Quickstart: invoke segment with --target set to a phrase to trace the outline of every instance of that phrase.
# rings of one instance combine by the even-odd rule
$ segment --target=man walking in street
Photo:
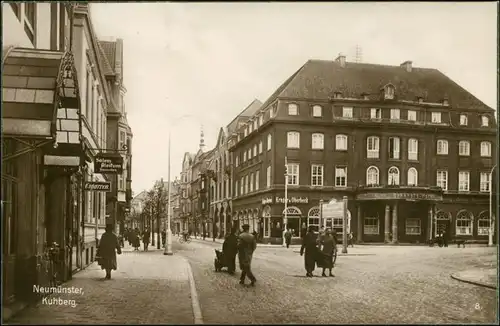
[[[307,234],[304,236],[302,245],[300,251],[300,255],[303,256],[305,252],[304,260],[306,272],[306,277],[313,277],[312,271],[314,271],[319,250],[317,246],[317,236],[314,232],[314,227],[310,226],[309,227]]]
[[[242,271],[240,279],[240,284],[245,284],[245,278],[248,277],[251,282],[251,286],[255,286],[256,279],[253,274],[251,270],[251,265],[252,257],[257,245],[255,237],[249,233],[249,224],[242,225],[243,232],[239,235],[238,240],[238,255],[240,267]]]
[[[236,261],[236,256],[238,252],[238,238],[235,233],[236,231],[234,227],[230,232],[230,233],[226,238],[223,244],[222,250],[224,259],[227,265],[228,269],[228,273],[232,275],[235,273],[236,268],[235,259]]]
[[[291,229],[287,229],[285,233],[285,238],[286,248],[289,248],[290,244],[291,244],[292,234],[290,230]]]
[[[148,247],[150,242],[150,233],[149,229],[146,228],[143,233],[142,238],[143,239],[144,251],[148,251]]]
[[[165,248],[166,240],[166,231],[164,228],[161,233],[162,243],[162,247]]]

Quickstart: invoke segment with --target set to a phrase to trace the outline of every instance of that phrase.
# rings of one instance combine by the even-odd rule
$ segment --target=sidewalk
[[[451,278],[460,281],[476,285],[493,289],[497,289],[498,285],[498,276],[496,268],[478,268],[457,272],[451,274]]]
[[[197,324],[202,323],[196,291],[190,266],[186,259],[178,255],[167,256],[163,255],[164,251],[150,248],[150,252],[134,251],[130,248],[124,249],[122,255],[118,256],[118,270],[112,272],[112,280],[104,280],[105,272],[95,263],[75,275],[72,280],[61,286],[66,289],[80,289],[81,293],[67,293],[51,294],[38,303],[20,312],[9,320],[9,324],[107,324],[111,323],[124,324]]]
[[[224,240],[222,239],[215,239],[215,243],[213,240],[213,238],[208,238],[208,237],[204,240],[201,238],[196,238],[192,237],[191,240],[194,241],[204,243],[210,242],[208,243],[213,243],[223,244]],[[260,247],[270,247],[281,248],[282,246],[283,245],[273,244],[257,243],[257,246]],[[300,245],[290,245],[291,248],[299,248],[302,246]]]

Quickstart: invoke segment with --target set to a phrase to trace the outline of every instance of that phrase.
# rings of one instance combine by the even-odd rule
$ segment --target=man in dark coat
[[[442,239],[444,247],[448,247],[448,234],[446,230],[445,229],[442,233]]]
[[[166,242],[166,231],[164,228],[161,233],[162,242],[162,246],[164,249]]]
[[[101,237],[97,251],[97,256],[99,257],[98,262],[102,269],[106,269],[106,275],[105,279],[111,279],[111,271],[117,269],[117,264],[116,253],[121,254],[121,249],[119,241],[117,236],[113,232],[113,225],[106,225],[105,233]]]
[[[236,256],[238,252],[238,238],[235,233],[237,232],[234,227],[230,232],[230,233],[226,238],[223,244],[222,250],[225,261],[227,265],[229,274],[234,274],[236,269]]]
[[[300,255],[303,256],[305,252],[304,258],[306,273],[306,277],[313,277],[312,271],[314,271],[318,254],[317,240],[317,236],[314,232],[314,227],[310,226],[306,235],[304,236],[302,245],[300,251]]]
[[[285,237],[285,243],[287,248],[289,248],[290,244],[291,244],[292,234],[290,230],[291,229],[287,229],[284,235]]]
[[[150,241],[150,233],[149,229],[146,228],[143,233],[142,238],[144,247],[144,251],[148,251],[148,249]]]
[[[242,225],[243,232],[239,235],[238,240],[238,255],[240,267],[242,271],[240,279],[240,284],[244,284],[246,276],[251,280],[251,286],[255,286],[256,279],[251,270],[251,265],[252,257],[257,245],[255,237],[249,233],[249,224]]]

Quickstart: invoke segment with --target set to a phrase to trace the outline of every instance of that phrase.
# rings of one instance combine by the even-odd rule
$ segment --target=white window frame
[[[369,185],[379,185],[380,183],[380,172],[377,166],[369,166],[366,171],[366,184]],[[373,180],[371,180],[371,176],[370,171],[372,170],[376,171],[375,179]]]
[[[271,166],[268,166],[266,170],[266,187],[269,188],[271,187]]]
[[[418,139],[414,138],[410,138],[408,141],[408,160],[418,160],[418,148],[419,144]]]
[[[272,146],[272,135],[270,134],[268,134],[267,139],[267,149],[268,151],[271,150]]]
[[[456,227],[455,234],[457,235],[464,236],[472,236],[473,234],[473,217],[472,213],[466,210],[462,210],[457,213],[457,214],[455,222],[455,229]],[[459,221],[468,221],[467,226],[463,226],[463,225],[459,226]]]
[[[382,110],[379,108],[371,108],[370,111],[370,119],[377,119],[377,120],[382,118]]]
[[[398,137],[390,137],[389,140],[389,158],[398,160],[401,159],[401,139]],[[392,152],[390,151],[391,143],[391,139],[393,142],[393,148]],[[392,154],[392,158],[391,156]]]
[[[480,172],[480,192],[489,192],[490,190],[490,183],[491,179],[490,172]]]
[[[323,186],[324,172],[324,166],[320,164],[312,164],[311,167],[311,186]]]
[[[466,140],[463,140],[459,141],[459,156],[470,156],[470,142]]]
[[[248,151],[244,150],[243,155],[243,163],[246,162],[247,158],[247,152]]]
[[[256,171],[255,174],[255,189],[256,191],[259,190],[260,186],[260,171]]]
[[[384,92],[384,98],[387,99],[394,99],[395,93],[395,88],[393,86],[389,85],[390,86],[386,86]]]
[[[260,114],[259,117],[259,126],[262,126],[263,124],[263,114]]]
[[[244,195],[244,177],[241,177],[240,184],[240,195]]]
[[[482,211],[478,216],[477,221],[477,235],[480,236],[484,236],[489,234],[490,224],[490,220],[488,215],[485,215],[490,213],[486,211]],[[480,226],[480,222],[487,222],[485,223],[489,226]]]
[[[470,190],[470,172],[468,171],[459,171],[458,176],[458,191],[461,192],[469,192]]]
[[[422,231],[422,226],[421,228],[422,222],[421,224],[421,219],[415,218],[407,218],[405,221],[405,234],[408,235],[421,235]],[[411,222],[416,222],[415,225],[409,225],[412,224]]]
[[[436,150],[436,154],[439,155],[448,155],[448,142],[447,140],[439,139],[438,141],[437,139]]]
[[[244,131],[244,137],[247,137],[248,133],[248,129],[247,126],[245,126],[243,127]]]
[[[482,141],[480,145],[480,153],[481,157],[491,157],[491,142],[487,141]]]
[[[239,156],[236,156],[235,161],[235,166],[238,167],[239,165]]]
[[[460,117],[459,122],[461,126],[467,126],[468,124],[468,118],[467,114],[460,114]]]
[[[296,186],[300,185],[299,184],[299,172],[300,172],[298,163],[288,163],[287,168],[287,176],[286,181],[287,179],[287,185]]]
[[[312,109],[313,110],[312,114],[313,112],[313,117],[322,117],[322,107],[319,105],[314,105]]]
[[[335,187],[338,187],[343,188],[347,187],[347,166],[335,166],[335,176],[334,174],[335,182],[334,180]]]
[[[408,110],[407,113],[407,120],[410,121],[417,121],[417,111],[413,110]]]
[[[436,175],[436,185],[437,187],[441,187],[444,191],[447,191],[448,189],[448,171],[446,170],[437,170]]]
[[[337,134],[335,140],[335,149],[338,151],[346,151],[348,148],[348,136],[343,134]]]
[[[295,116],[299,114],[298,109],[298,105],[294,103],[290,103],[289,105],[288,103],[288,115]]]
[[[256,117],[253,121],[253,130],[255,131],[257,130],[259,126],[258,125],[258,120]]]
[[[323,150],[324,148],[324,134],[320,133],[313,133],[311,137],[312,145],[311,143],[312,149],[319,150]]]
[[[254,175],[255,174],[251,173],[249,179],[249,191],[252,192],[253,192],[254,188],[253,190],[254,182],[253,184],[254,180]]]
[[[260,141],[258,146],[258,150],[259,154],[262,154],[263,152],[263,145],[262,141]]]
[[[248,129],[249,127],[248,134],[251,134],[253,131],[253,122],[251,119],[248,123]]]
[[[408,169],[407,174],[407,185],[410,186],[417,186],[418,184],[418,172],[416,168],[412,167]]]
[[[352,119],[353,117],[353,107],[342,107],[342,116],[343,118],[347,118]]]
[[[481,126],[484,127],[488,127],[489,125],[489,117],[485,115],[482,115],[481,118]]]
[[[244,191],[246,195],[249,191],[249,177],[247,174],[244,178]]]
[[[431,123],[438,123],[438,124],[442,122],[442,113],[440,112],[431,112]]]
[[[248,156],[247,154],[248,160],[251,160],[253,158],[252,154],[252,150],[251,146],[248,150]]]
[[[380,144],[380,138],[377,136],[369,136],[367,139],[367,158],[379,158]],[[371,144],[373,146],[370,146],[370,142]]]
[[[400,120],[400,109],[391,109],[390,112],[390,120]]]
[[[390,186],[395,185],[399,185],[400,183],[400,172],[398,168],[394,166],[393,166],[388,169],[388,183],[386,183]],[[393,172],[390,171],[392,170]]]
[[[257,153],[258,147],[257,149],[257,144],[254,144],[253,151],[253,157],[256,157],[258,152]]]
[[[369,216],[363,218],[363,234],[366,235],[379,235],[380,233],[380,222],[379,218],[375,217],[367,217]],[[375,221],[374,225],[370,223],[371,224],[367,224],[367,221]]]
[[[300,132],[294,131],[291,131],[287,132],[287,148],[292,148],[296,149],[300,148]]]

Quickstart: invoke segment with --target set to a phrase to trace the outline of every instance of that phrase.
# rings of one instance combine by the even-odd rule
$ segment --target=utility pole
[[[156,221],[157,241],[157,249],[160,249],[161,242],[160,239],[160,219],[161,207],[163,196],[163,191],[164,185],[163,178],[161,178],[161,183],[159,191],[158,202],[157,217]],[[154,239],[154,234],[153,237]],[[154,247],[154,242],[153,245]]]
[[[168,185],[167,183],[168,189],[167,210],[167,220],[166,239],[166,243],[164,253],[164,255],[173,255],[172,248],[172,234],[170,226],[170,221],[171,217],[170,212],[171,208],[171,204],[170,199],[171,201],[170,176],[171,157],[170,155],[171,141],[170,134],[169,132],[168,145]]]

